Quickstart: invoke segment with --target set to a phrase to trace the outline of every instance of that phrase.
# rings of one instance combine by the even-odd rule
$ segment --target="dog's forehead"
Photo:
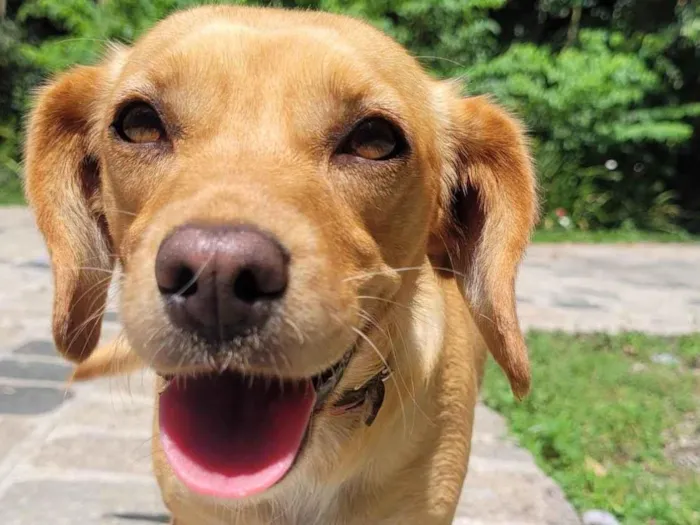
[[[274,10],[243,9],[229,8],[187,12],[167,19],[134,45],[121,72],[120,79],[123,91],[146,84],[155,92],[176,91],[202,99],[208,98],[225,99],[227,95],[252,96],[251,101],[281,99],[291,102],[299,98],[358,100],[362,98],[378,99],[383,105],[396,106],[409,92],[411,97],[427,87],[427,77],[415,60],[400,46],[377,30],[361,22],[347,18],[319,13],[304,13]]]

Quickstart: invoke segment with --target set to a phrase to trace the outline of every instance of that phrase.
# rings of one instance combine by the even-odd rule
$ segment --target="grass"
[[[700,242],[700,237],[686,232],[667,233],[649,232],[634,230],[615,230],[593,231],[584,231],[576,230],[572,231],[560,229],[561,230],[540,230],[536,231],[533,238],[533,242],[538,243],[639,243],[665,242],[667,243],[674,242]]]
[[[483,393],[486,404],[505,415],[512,431],[523,445],[533,453],[541,467],[558,482],[580,512],[595,508],[612,512],[625,525],[697,525],[700,521],[700,474],[673,462],[666,447],[676,439],[680,431],[700,434],[700,334],[675,338],[662,338],[633,333],[613,336],[531,332],[528,337],[533,369],[533,389],[531,395],[520,403],[514,400],[502,375],[493,363],[489,367]],[[662,353],[674,355],[679,363],[674,365],[655,364],[650,357]]]
[[[0,163],[0,205],[10,205],[23,204],[25,203],[20,179],[16,176],[3,170]]]
[[[21,187],[19,185],[16,187],[4,187],[0,186],[0,206],[7,205],[21,205],[26,204],[24,198]]]

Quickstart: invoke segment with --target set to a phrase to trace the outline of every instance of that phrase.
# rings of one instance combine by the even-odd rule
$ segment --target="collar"
[[[369,411],[364,421],[366,426],[370,427],[375,420],[383,403],[385,395],[385,383],[392,373],[388,365],[385,365],[378,373],[365,383],[345,393],[334,405],[331,411],[332,415],[338,415],[343,414],[353,409],[365,405],[369,400]]]

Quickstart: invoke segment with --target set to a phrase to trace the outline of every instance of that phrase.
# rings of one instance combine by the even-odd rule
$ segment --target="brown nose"
[[[269,318],[274,306],[283,296],[288,284],[289,255],[274,237],[248,225],[210,227],[206,226],[187,225],[177,229],[162,242],[157,255],[155,267],[156,280],[171,322],[178,327],[210,343],[227,341],[250,334],[261,328]]]

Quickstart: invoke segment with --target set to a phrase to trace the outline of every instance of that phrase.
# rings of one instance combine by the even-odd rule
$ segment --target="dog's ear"
[[[448,138],[444,145],[448,159],[448,168],[444,174],[442,204],[437,221],[430,238],[429,254],[435,267],[446,268],[461,284],[460,289],[490,351],[509,379],[512,390],[517,397],[526,396],[530,386],[530,369],[527,350],[519,325],[516,310],[515,284],[517,269],[528,243],[538,212],[536,185],[524,133],[519,122],[482,96],[455,100],[450,110]]]
[[[114,260],[109,234],[102,210],[99,164],[96,148],[99,132],[97,106],[105,81],[104,67],[78,67],[58,77],[39,92],[29,119],[25,154],[26,194],[50,253],[54,280],[53,333],[57,349],[69,359],[78,362],[88,357],[98,342]]]

